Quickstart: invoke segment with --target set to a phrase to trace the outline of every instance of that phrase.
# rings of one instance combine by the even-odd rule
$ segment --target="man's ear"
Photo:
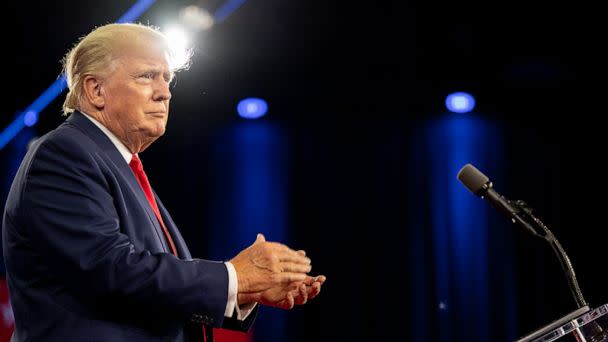
[[[84,96],[86,101],[98,109],[102,109],[105,105],[105,96],[104,92],[102,88],[102,80],[97,76],[89,75],[84,78],[83,83]]]

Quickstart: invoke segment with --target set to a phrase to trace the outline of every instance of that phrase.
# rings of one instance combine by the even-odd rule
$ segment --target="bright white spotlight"
[[[169,28],[164,32],[167,38],[171,52],[170,61],[169,61],[171,69],[175,70],[179,69],[183,67],[189,62],[192,55],[192,51],[190,47],[190,38],[186,31],[180,27],[174,26]]]
[[[181,23],[189,27],[198,31],[208,30],[213,26],[214,22],[214,18],[208,11],[203,8],[199,7],[195,5],[191,5],[180,9],[179,16]]]
[[[473,96],[467,93],[463,92],[456,92],[448,95],[445,101],[446,106],[449,111],[456,113],[465,113],[469,112],[473,110],[475,106],[475,100]]]
[[[268,109],[268,105],[264,100],[257,98],[246,98],[238,103],[237,110],[240,116],[247,119],[256,119],[265,115]]]

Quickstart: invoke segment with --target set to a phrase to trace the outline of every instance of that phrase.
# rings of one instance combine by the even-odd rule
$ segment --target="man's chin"
[[[164,121],[163,123],[159,123],[154,126],[149,132],[149,136],[152,138],[157,138],[165,134],[166,128]]]

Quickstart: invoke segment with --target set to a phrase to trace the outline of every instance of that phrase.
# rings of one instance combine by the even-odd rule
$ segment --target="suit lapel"
[[[132,170],[116,147],[106,134],[100,130],[97,126],[82,114],[78,112],[73,112],[65,122],[74,126],[81,130],[97,144],[109,158],[119,172],[123,179],[126,179],[129,188],[135,195],[140,206],[144,208],[154,229],[159,244],[165,252],[170,253],[168,245],[164,236],[159,222]]]
[[[192,257],[187,246],[176,225],[173,221],[168,212],[154,191],[153,192],[160,212],[166,227],[169,231],[176,247],[179,255],[181,259],[190,260],[192,259]]]

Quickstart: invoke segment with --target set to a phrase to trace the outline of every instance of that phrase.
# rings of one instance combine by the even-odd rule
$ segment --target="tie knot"
[[[129,164],[131,168],[135,171],[139,171],[139,172],[143,171],[143,166],[140,160],[136,154],[133,154],[132,157],[131,161]]]

